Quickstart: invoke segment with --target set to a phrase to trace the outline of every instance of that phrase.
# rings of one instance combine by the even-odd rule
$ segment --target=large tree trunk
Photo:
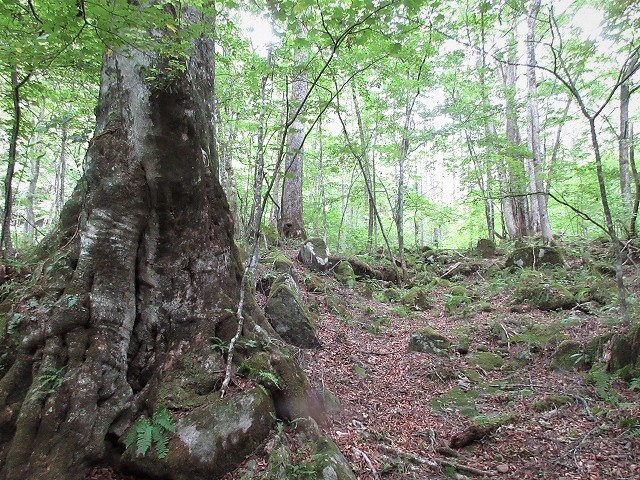
[[[203,39],[196,44],[185,72],[166,69],[165,59],[135,49],[111,50],[104,58],[95,135],[87,152],[85,177],[63,211],[59,234],[48,239],[47,249],[58,248],[46,282],[48,294],[28,313],[36,319],[16,323],[12,335],[6,335],[2,351],[7,352],[0,382],[0,480],[83,479],[90,466],[121,454],[123,433],[138,415],[155,411],[161,406],[183,410],[213,402],[224,375],[224,355],[210,347],[210,339],[216,336],[227,342],[234,334],[237,323],[234,312],[238,302],[242,271],[233,240],[233,223],[212,155],[212,45]],[[201,466],[194,460],[173,471],[143,475],[166,478],[215,478],[234,466],[227,464],[233,454],[225,448],[220,470],[188,473]],[[244,333],[256,331],[255,318],[262,324],[261,333],[269,328],[248,299]],[[162,73],[150,81],[145,71],[152,66]],[[234,409],[242,413],[247,405],[240,402]],[[162,462],[150,462],[149,472],[158,466]],[[183,445],[177,454],[191,450]],[[261,428],[270,428],[271,418]],[[186,18],[196,14],[182,11]]]

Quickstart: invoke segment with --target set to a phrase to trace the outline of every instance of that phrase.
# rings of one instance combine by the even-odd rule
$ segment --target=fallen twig
[[[446,467],[453,468],[459,471],[475,475],[481,477],[494,477],[498,472],[484,470],[455,462],[439,459],[431,460],[416,454],[405,452],[392,447],[380,444],[379,446],[382,450],[415,463],[428,466],[432,468],[437,468]]]
[[[376,469],[372,463],[370,459],[363,451],[359,449],[354,446],[352,449],[355,453],[361,456],[367,464],[368,465],[372,475],[375,479],[379,479],[380,477]]]
[[[596,417],[594,416],[593,415],[587,403],[586,399],[580,396],[573,394],[569,394],[570,397],[582,403],[584,409],[586,413],[585,417],[590,421],[596,421]]]

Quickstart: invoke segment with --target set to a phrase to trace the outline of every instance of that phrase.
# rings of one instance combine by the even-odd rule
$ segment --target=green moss
[[[533,403],[533,407],[535,410],[540,412],[552,410],[573,403],[573,398],[569,396],[563,395],[549,395],[540,400]]]
[[[574,297],[568,289],[562,285],[556,282],[541,272],[531,271],[525,271],[521,274],[514,296],[514,301],[527,304],[540,310],[549,311],[573,308],[577,303]]]
[[[470,366],[474,366],[480,368],[485,371],[489,371],[496,370],[502,368],[504,362],[503,358],[499,355],[489,352],[475,352],[467,356],[467,361]]]
[[[452,287],[451,287],[449,291],[449,295],[453,296],[457,296],[468,297],[470,296],[469,292],[467,288],[461,285],[456,285]]]
[[[348,261],[340,261],[335,267],[333,271],[336,278],[341,284],[351,287],[355,286],[355,276],[354,271],[351,265]]]
[[[447,351],[450,346],[450,341],[441,333],[429,327],[424,327],[417,331],[410,334],[409,339],[409,351],[435,354]]]
[[[430,291],[423,287],[418,286],[414,286],[404,293],[401,298],[401,303],[407,306],[412,307],[418,310],[426,310],[432,308],[432,305],[430,301]]]
[[[578,342],[574,340],[563,340],[558,346],[554,354],[550,367],[555,370],[573,370],[577,368],[586,369],[588,366],[585,360],[582,350],[582,345]]]
[[[444,304],[446,312],[450,314],[455,312],[460,307],[466,305],[471,302],[470,298],[466,296],[457,295],[453,295],[447,297]]]
[[[315,274],[311,274],[304,278],[304,284],[307,289],[312,292],[326,292],[326,287],[325,283],[324,278],[319,275]]]
[[[463,415],[470,417],[474,417],[478,416],[476,401],[478,397],[478,393],[474,390],[468,390],[466,391],[459,387],[455,387],[447,392],[431,400],[429,403],[431,407],[438,411],[445,412],[454,410]]]
[[[589,287],[584,296],[586,301],[594,301],[602,305],[613,305],[617,303],[618,294],[615,280],[611,279],[602,279],[595,282]]]

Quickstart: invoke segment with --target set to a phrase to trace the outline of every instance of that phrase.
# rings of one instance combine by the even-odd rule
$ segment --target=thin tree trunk
[[[66,152],[67,146],[68,126],[66,122],[62,126],[60,150],[55,167],[55,178],[54,187],[55,193],[52,218],[57,219],[59,217],[66,199],[65,192],[66,170]]]
[[[599,145],[594,117],[588,117],[589,123],[592,146],[594,151],[598,183],[605,222],[610,237],[613,245],[616,260],[615,265],[616,281],[619,294],[620,307],[623,317],[623,323],[628,323],[628,316],[627,297],[622,268],[623,263],[621,243],[615,229],[613,218],[609,205],[602,163],[602,159]]]
[[[323,170],[324,172],[323,157],[323,143],[322,122],[320,119],[318,127],[319,146],[318,169],[318,188],[319,192],[322,216],[322,237],[325,242],[327,241],[327,209],[326,196]]]
[[[638,212],[640,205],[640,176],[638,172],[635,160],[634,137],[633,124],[629,124],[629,161],[635,188],[634,200],[632,209],[629,229],[631,238],[638,238],[637,225]]]
[[[628,81],[620,84],[620,123],[619,127],[620,131],[619,136],[619,172],[621,193],[624,207],[627,215],[632,206],[631,181],[631,175],[629,161],[629,109],[631,94]],[[631,60],[629,64],[628,70],[633,71],[638,61],[637,53]]]
[[[25,233],[28,241],[33,242],[36,240],[36,230],[37,232],[35,213],[35,199],[40,172],[41,160],[44,154],[40,156],[39,152],[33,152],[36,153],[35,157],[31,159],[31,169],[25,201]]]
[[[7,169],[4,182],[4,193],[5,197],[2,226],[0,234],[0,248],[4,256],[13,256],[14,253],[11,235],[11,226],[13,210],[13,180],[17,156],[17,146],[20,134],[22,113],[20,102],[20,90],[30,78],[30,74],[26,75],[21,81],[18,77],[18,72],[14,69],[11,73],[11,85],[13,112],[13,123],[10,137]]]
[[[253,194],[253,202],[250,213],[250,217],[245,237],[247,244],[251,246],[251,239],[256,237],[255,232],[261,227],[257,223],[263,216],[262,207],[262,195],[265,176],[264,169],[265,133],[266,121],[266,100],[267,86],[269,75],[265,74],[261,79],[260,92],[260,112],[258,121],[256,165],[254,171]],[[271,68],[271,45],[268,50],[267,61],[267,66]]]
[[[365,182],[372,184],[372,167],[369,160],[369,147],[363,122],[355,87],[352,87],[352,98],[354,106],[354,110],[357,120],[362,156],[365,168],[363,174]],[[374,210],[375,208],[375,198],[368,195],[368,217],[367,240],[366,252],[372,252],[374,240],[375,218]]]
[[[531,154],[529,169],[532,206],[532,212],[534,216],[533,224],[545,243],[550,243],[553,239],[547,207],[547,199],[544,193],[544,184],[542,180],[542,157],[540,141],[540,132],[537,93],[535,42],[535,28],[537,21],[537,15],[540,8],[541,0],[534,0],[527,18],[528,29],[527,34],[527,57],[528,65],[527,69],[528,101],[528,135]]]
[[[519,194],[524,193],[522,186],[522,177],[524,173],[523,159],[516,155],[506,155],[502,163],[502,199],[504,226],[511,239],[521,239],[528,235],[527,214],[527,197]],[[517,52],[515,48],[510,48],[510,60],[504,68],[503,76],[505,89],[506,138],[508,143],[508,148],[521,146],[521,139],[518,127],[518,115],[516,101],[516,90],[517,68],[515,64]],[[516,43],[515,32],[513,32],[510,40],[515,47]]]

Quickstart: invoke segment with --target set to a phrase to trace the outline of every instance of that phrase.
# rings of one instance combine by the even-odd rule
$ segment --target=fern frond
[[[160,459],[165,458],[169,452],[168,445],[168,437],[165,435],[163,435],[156,441],[155,446],[155,450],[157,454]]]
[[[139,420],[139,425],[137,431],[137,441],[138,453],[144,456],[152,445],[153,428],[150,421],[146,418],[144,418]]]
[[[174,421],[166,407],[154,412],[153,419],[153,423],[160,426],[165,430],[172,433],[175,432],[175,426]]]
[[[126,448],[129,448],[137,442],[137,422],[135,422],[128,431],[124,441]]]

